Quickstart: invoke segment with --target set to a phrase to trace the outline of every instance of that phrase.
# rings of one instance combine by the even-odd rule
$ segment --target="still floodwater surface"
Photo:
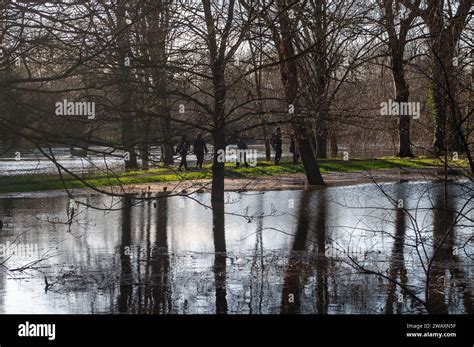
[[[72,172],[79,174],[89,174],[111,170],[118,171],[124,171],[124,166],[123,153],[112,148],[102,147],[91,147],[87,157],[80,157],[71,155],[68,148],[57,148],[51,149],[51,153],[46,151],[48,154],[53,155],[58,164]],[[37,150],[29,150],[21,152],[0,153],[0,157],[1,169],[0,176],[15,176],[24,175],[53,174],[57,174],[57,166],[52,161],[45,157]],[[264,146],[258,145],[250,145],[248,150],[251,150],[252,155],[256,154],[256,159],[261,160],[265,160],[265,150]],[[161,161],[161,150],[156,147],[150,148],[150,161],[152,166]],[[227,147],[228,153],[225,161],[232,162],[236,160],[231,154],[230,150],[237,148],[234,144]],[[292,155],[286,147],[281,157],[287,160],[291,160]],[[187,158],[189,165],[195,165],[196,159],[195,155],[190,153]],[[211,155],[206,155],[205,159],[205,163],[211,163],[212,159]],[[212,146],[208,145],[209,153],[212,153]],[[20,155],[19,159],[15,159],[16,154]],[[177,155],[174,159],[179,162]],[[251,162],[249,153],[249,161]]]
[[[49,195],[0,197],[0,215],[8,222],[0,234],[0,244],[17,244],[15,252],[6,250],[0,255],[9,269],[17,269],[44,257],[25,271],[10,271],[0,268],[0,313],[252,313],[332,313],[427,313],[426,305],[432,313],[472,313],[473,245],[473,185],[468,183],[449,187],[446,208],[444,203],[443,186],[436,183],[382,184],[383,192],[374,184],[303,191],[285,191],[229,193],[224,216],[221,209],[209,210],[209,194],[195,194],[196,201],[183,196],[144,202],[100,196],[77,196],[77,200],[106,210],[81,207],[68,233],[66,208],[68,201],[66,197]],[[389,277],[414,293],[426,306],[395,284],[376,275],[361,272],[358,265]],[[431,257],[434,248],[438,250],[430,268],[431,284],[426,292],[426,256]],[[406,211],[395,208],[385,194],[397,201],[402,200]],[[215,252],[215,247],[222,248],[224,244],[217,235],[225,234],[226,252]],[[454,224],[454,232],[446,233]]]

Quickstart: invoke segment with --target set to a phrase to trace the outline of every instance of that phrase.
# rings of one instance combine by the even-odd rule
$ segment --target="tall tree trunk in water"
[[[294,111],[293,115],[296,121],[298,120],[298,110],[296,105],[298,90],[297,62],[295,59],[295,52],[293,42],[296,29],[292,27],[288,12],[289,7],[286,0],[278,0],[277,3],[280,14],[278,18],[280,26],[280,34],[273,28],[273,38],[276,44],[281,62],[280,65],[280,72],[286,98],[289,108]],[[305,127],[300,125],[296,122],[294,129],[298,142],[300,153],[308,183],[311,185],[324,185],[324,181],[322,177],[315,157],[315,153]]]
[[[135,135],[133,118],[131,110],[132,102],[132,98],[130,89],[131,78],[129,69],[126,63],[132,56],[130,47],[129,32],[126,21],[126,2],[123,0],[118,0],[116,6],[117,29],[118,31],[117,51],[120,81],[119,85],[120,109],[119,113],[122,131],[122,146],[129,160],[125,159],[125,170],[138,169],[137,158],[135,151]]]
[[[227,314],[226,284],[226,250],[224,214],[225,209],[224,202],[220,202],[212,201],[213,219],[213,229],[215,252],[214,266],[216,301],[216,314]]]
[[[211,198],[213,202],[224,202],[224,185],[225,163],[225,150],[226,146],[225,141],[225,127],[216,128],[213,135],[214,141],[214,154],[212,170],[212,187]]]
[[[211,45],[211,55],[213,56],[211,64],[211,69],[213,76],[214,98],[214,129],[213,133],[214,145],[214,156],[212,170],[212,182],[211,203],[213,211],[213,230],[215,249],[214,271],[215,275],[216,297],[216,314],[223,314],[227,313],[226,287],[226,249],[224,217],[225,205],[224,206],[225,164],[226,134],[225,111],[226,90],[225,77],[225,62],[223,55],[217,55],[217,48],[214,41]],[[215,40],[215,30],[210,9],[210,2],[207,0],[205,4],[206,20],[209,32]],[[232,0],[230,6],[235,5]]]
[[[227,87],[225,80],[225,70],[227,58],[226,53],[227,40],[233,19],[235,0],[230,0],[226,27],[219,45],[218,44],[214,17],[212,13],[210,0],[203,0],[203,7],[206,24],[210,63],[210,67],[212,74],[212,79],[214,96],[213,123],[214,156],[212,170],[212,186],[211,199],[213,203],[224,203],[224,176],[225,162],[226,130],[225,107]]]
[[[302,127],[296,127],[298,136],[298,144],[301,158],[308,182],[311,185],[325,185],[322,177],[316,160],[314,156],[314,150],[309,137],[306,132],[306,128]]]
[[[215,126],[213,131],[214,149],[214,154],[212,170],[212,191],[211,196],[212,202],[224,203],[225,158],[226,140],[225,106],[226,94],[226,88],[224,74],[224,69],[223,60],[219,60],[212,66],[214,90],[214,124]]]

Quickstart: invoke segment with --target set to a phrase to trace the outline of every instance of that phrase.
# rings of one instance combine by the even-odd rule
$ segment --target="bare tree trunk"
[[[129,116],[124,112],[120,112],[121,116],[122,136],[122,141],[124,150],[126,153],[126,157],[128,156],[129,160],[125,160],[125,170],[131,170],[138,168],[137,158],[135,150],[135,145],[134,143],[135,139],[133,127],[133,122],[130,116]]]
[[[147,142],[142,140],[140,144],[140,148],[141,166],[142,170],[148,170],[149,168],[149,148]]]
[[[154,91],[156,99],[156,107],[159,118],[158,127],[161,132],[161,150],[161,161],[166,165],[172,165],[174,161],[173,141],[173,135],[171,125],[169,99],[167,94],[170,81],[168,66],[169,65],[166,45],[169,41],[170,27],[170,4],[172,3],[151,0],[147,0],[145,8],[146,18],[142,31],[145,32],[146,44],[144,51],[144,56],[145,60],[149,60],[153,68],[152,72]]]
[[[315,49],[314,62],[316,70],[316,81],[315,85],[316,89],[316,100],[318,107],[317,113],[316,140],[316,158],[323,159],[327,159],[327,114],[326,90],[328,83],[328,69],[326,60],[327,58],[327,46],[326,37],[327,33],[326,22],[326,0],[315,0],[315,14],[317,19],[317,24],[315,30],[316,42]]]
[[[396,91],[396,96],[395,101],[399,104],[409,102],[409,88],[407,82],[406,84],[403,62],[403,53],[404,49],[400,47],[392,52],[392,70],[395,81]],[[397,156],[402,158],[409,157],[414,157],[414,156],[411,150],[410,129],[411,115],[407,114],[399,115],[398,123],[399,141],[399,151]]]
[[[435,54],[439,53],[438,57],[434,57],[434,60],[439,60],[433,62],[433,81],[432,85],[433,89],[433,98],[435,110],[435,125],[433,146],[435,155],[439,156],[443,154],[445,149],[445,143],[448,139],[446,132],[448,117],[448,109],[443,91],[446,86],[444,82],[445,75],[443,71],[444,62],[447,58],[441,57],[447,53],[445,48],[437,47],[445,52],[438,51]]]
[[[337,138],[334,136],[333,135],[330,139],[331,154],[331,158],[336,158],[338,154],[338,147]]]
[[[263,64],[263,53],[264,45],[262,42],[262,38],[263,34],[261,25],[259,25],[259,31],[258,41],[253,39],[249,40],[249,45],[253,67],[256,69]],[[257,100],[258,110],[259,114],[265,118],[264,111],[263,99],[262,86],[262,71],[260,68],[254,75],[255,85],[258,102]],[[266,161],[271,161],[271,146],[266,121],[263,127],[263,131],[265,150],[265,155]],[[255,40],[258,43],[254,43]],[[254,48],[254,44],[257,46]]]
[[[305,172],[307,177],[308,183],[311,185],[324,185],[324,181],[322,177],[316,160],[314,156],[314,150],[312,146],[309,138],[306,133],[305,129],[300,128],[298,131],[298,143],[300,154]]]
[[[293,44],[293,39],[295,32],[291,24],[288,13],[288,3],[284,0],[278,0],[277,2],[280,13],[279,18],[280,29],[281,33],[279,35],[274,29],[273,36],[276,44],[281,62],[280,67],[280,72],[288,105],[295,110],[295,119],[298,114],[296,107],[298,88],[297,63],[295,59],[295,52]],[[295,125],[294,128],[299,145],[300,153],[308,183],[311,185],[324,185],[324,181],[320,173],[319,167],[316,160],[314,150],[304,127]]]
[[[389,37],[388,44],[390,50],[391,60],[391,68],[396,90],[395,102],[399,104],[409,102],[409,87],[406,81],[404,63],[404,54],[409,30],[416,15],[416,11],[411,11],[407,20],[399,22],[399,35],[396,29],[398,13],[394,13],[394,10],[399,12],[399,7],[398,0],[383,1],[384,9],[384,25]],[[411,151],[410,128],[411,115],[407,114],[403,114],[398,117],[399,149],[397,156],[402,158],[414,156]],[[393,5],[396,5],[395,10]]]
[[[414,5],[410,0],[402,0],[405,6],[419,13],[428,27],[430,34],[430,47],[432,55],[433,73],[433,97],[435,105],[435,130],[433,147],[436,155],[441,155],[444,151],[446,144],[451,151],[464,152],[465,149],[462,142],[463,135],[457,121],[457,113],[450,114],[449,109],[449,100],[454,95],[455,87],[453,80],[453,59],[456,53],[456,48],[460,40],[462,32],[466,25],[472,6],[472,0],[460,0],[453,16],[449,17],[445,16],[445,1],[437,0],[427,0],[425,9],[420,9],[419,3]]]
[[[265,151],[265,155],[266,161],[271,161],[271,148],[270,139],[268,135],[268,130],[266,126],[264,126]]]
[[[212,191],[211,195],[212,201],[217,202],[224,202],[224,188],[225,162],[219,159],[220,153],[225,152],[225,133],[222,132],[225,131],[225,128],[217,128],[213,137],[214,141],[214,156],[212,170]]]
[[[127,66],[125,66],[126,58],[131,58],[131,53],[129,36],[129,30],[125,29],[127,25],[125,16],[126,10],[126,5],[124,0],[118,0],[116,6],[117,28],[119,32],[118,45],[117,49],[120,80],[119,85],[119,93],[121,102],[119,114],[121,120],[122,134],[122,144],[125,152],[129,159],[130,160],[125,160],[125,170],[138,169],[137,158],[135,151],[135,135],[134,124],[131,111],[132,101],[130,88],[131,76]]]
[[[219,45],[217,39],[215,23],[211,8],[211,4],[210,0],[203,0],[203,5],[205,20],[206,24],[210,63],[210,67],[212,74],[212,78],[214,97],[213,124],[214,156],[212,170],[212,188],[211,199],[213,203],[224,203],[225,159],[222,154],[225,153],[226,145],[226,118],[225,107],[227,88],[225,78],[225,71],[227,59],[226,54],[227,41],[233,19],[234,13],[235,0],[230,0],[225,29]]]
[[[163,133],[162,154],[162,160],[165,165],[173,165],[174,161],[174,156],[173,158],[174,153],[172,139],[171,130],[170,132],[171,126],[170,124],[171,122],[168,116],[167,118],[163,119],[161,128]]]
[[[316,137],[316,151],[317,149],[316,157],[320,159],[327,159],[327,137],[323,135],[317,134]]]
[[[410,129],[411,115],[407,114],[399,116],[398,122],[399,142],[399,151],[397,156],[403,158],[410,157],[414,157],[414,156],[411,150]],[[395,77],[396,92],[397,94],[395,100],[399,104],[408,102],[409,98],[409,90],[408,86],[405,81],[403,67],[399,67],[397,63],[393,69],[393,73]],[[404,64],[401,61],[400,64]]]

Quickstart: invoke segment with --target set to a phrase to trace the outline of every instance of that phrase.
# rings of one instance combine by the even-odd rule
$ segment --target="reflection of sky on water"
[[[150,201],[123,210],[107,212],[83,208],[68,234],[65,223],[67,198],[0,198],[0,215],[12,217],[15,229],[0,233],[0,242],[11,241],[20,235],[19,242],[38,245],[38,252],[28,257],[13,257],[7,261],[10,268],[17,267],[41,257],[46,253],[55,256],[37,265],[37,271],[18,272],[0,275],[0,313],[88,313],[92,312],[175,313],[214,313],[219,305],[231,313],[347,313],[422,312],[423,308],[411,299],[398,303],[400,291],[374,276],[361,274],[347,264],[348,255],[365,267],[407,279],[407,285],[421,295],[425,279],[414,245],[416,238],[411,225],[416,222],[426,241],[428,255],[432,252],[432,234],[440,220],[435,218],[432,206],[440,207],[439,191],[430,184],[413,183],[398,185],[386,184],[381,187],[395,200],[403,199],[408,210],[418,207],[415,221],[405,216],[406,229],[400,228],[400,216],[379,189],[372,185],[331,188],[309,192],[295,191],[251,192],[243,194],[228,193],[225,220],[227,258],[214,257],[213,220],[212,210],[184,197],[175,197],[158,201],[156,209]],[[472,290],[472,264],[465,254],[472,255],[472,225],[465,218],[455,230],[455,239],[440,259],[443,264],[455,269],[443,285],[446,304],[451,313],[465,313]],[[76,199],[97,206],[110,206],[111,197],[83,196]],[[458,199],[449,199],[449,206],[461,207],[471,195],[467,191],[462,197],[457,187]],[[263,219],[248,220],[232,214],[263,215]],[[398,232],[405,236],[405,243],[397,246],[394,237]],[[194,197],[203,204],[209,204],[209,195],[201,194]],[[452,260],[453,249],[462,244],[468,245]],[[43,273],[50,283],[58,282],[46,293]],[[289,294],[296,296],[296,303],[285,302]],[[436,264],[433,271],[443,275],[445,271]],[[472,216],[472,201],[465,212]],[[444,308],[442,300],[436,306]]]
[[[102,170],[123,170],[124,166],[124,162],[121,151],[104,148],[94,148],[89,154],[88,158],[83,158],[75,156],[71,156],[68,148],[57,148],[53,150],[54,156],[60,166],[77,173],[90,173]],[[20,152],[20,156],[21,160],[15,160],[15,152],[4,154],[0,156],[0,161],[1,169],[0,176],[39,174],[57,174],[57,168],[53,162],[43,156],[38,150]],[[263,145],[250,145],[248,163],[253,163],[256,159],[261,160],[265,160],[265,150]],[[161,158],[161,152],[158,147],[153,147],[150,152],[151,157],[149,162],[157,164]],[[226,158],[226,162],[236,162],[236,158],[235,153],[231,151],[236,149],[236,145],[231,145],[227,147],[228,152]],[[188,162],[192,165],[194,165],[196,158],[194,154],[190,153],[187,158]],[[212,146],[208,145],[209,154],[205,158],[206,163],[211,161]],[[283,157],[288,159],[292,155],[285,149]],[[175,164],[179,164],[179,158],[176,156]],[[51,154],[47,151],[48,155]]]

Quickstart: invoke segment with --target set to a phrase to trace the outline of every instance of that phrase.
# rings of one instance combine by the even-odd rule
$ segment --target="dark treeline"
[[[472,4],[470,0],[453,1],[421,0],[326,1],[258,0],[165,0],[17,1],[1,0],[0,7],[0,144],[4,155],[16,149],[68,147],[76,153],[98,152],[103,155],[123,157],[126,169],[148,169],[155,161],[150,148],[161,147],[160,161],[167,165],[173,164],[174,147],[184,132],[191,140],[199,131],[213,147],[213,201],[223,201],[224,163],[218,160],[217,152],[236,142],[238,135],[266,146],[266,158],[270,156],[271,135],[276,127],[282,127],[284,139],[291,137],[299,151],[309,184],[323,185],[316,158],[337,157],[341,147],[352,155],[381,147],[395,150],[401,158],[419,155],[441,156],[466,155],[472,170]]]

